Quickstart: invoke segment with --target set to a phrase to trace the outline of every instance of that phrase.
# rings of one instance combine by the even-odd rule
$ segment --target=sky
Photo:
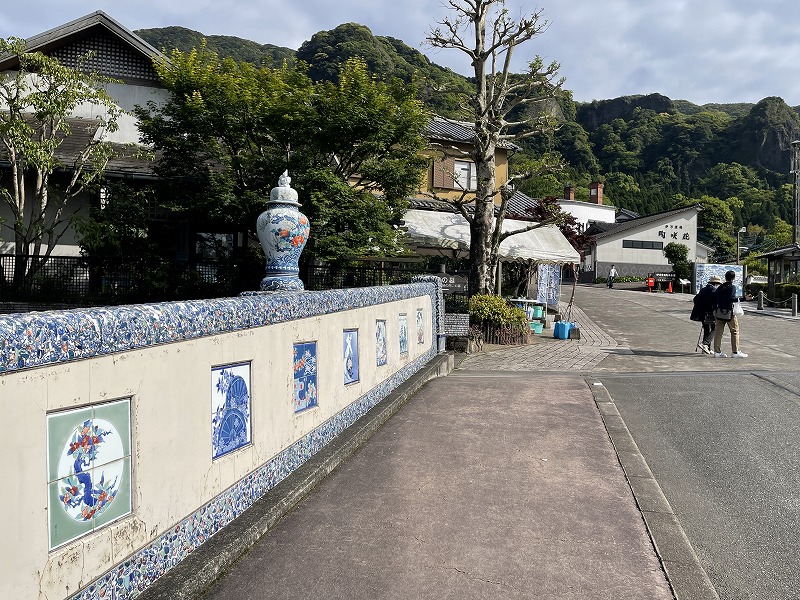
[[[800,105],[800,11],[795,0],[593,0],[505,0],[511,17],[539,12],[546,27],[540,35],[515,50],[513,68],[519,72],[538,54],[548,63],[556,61],[574,99],[581,102],[614,98],[625,95],[658,93],[697,104],[755,102],[769,96],[780,96],[791,106]],[[30,37],[100,9],[130,30],[181,25],[208,35],[228,35],[295,49],[315,33],[349,22],[364,24],[376,35],[395,37],[424,53],[433,62],[469,76],[471,68],[461,51],[432,48],[424,43],[432,27],[453,11],[444,0],[106,0],[28,0],[24,2],[6,2],[0,12],[0,37]]]

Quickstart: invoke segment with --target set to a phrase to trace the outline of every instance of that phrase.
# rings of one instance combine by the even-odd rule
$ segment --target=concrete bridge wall
[[[259,498],[430,360],[438,351],[443,317],[439,279],[424,277],[411,285],[287,294],[260,294],[217,300],[0,316],[0,451],[4,457],[0,511],[6,516],[5,543],[0,548],[0,598],[133,598]],[[379,340],[385,338],[385,359]]]

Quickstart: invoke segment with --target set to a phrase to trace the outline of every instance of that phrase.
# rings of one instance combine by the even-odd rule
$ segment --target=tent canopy
[[[470,239],[469,225],[462,215],[455,213],[411,209],[403,216],[411,244],[421,247],[440,248],[469,251]],[[556,226],[545,226],[511,236],[501,242],[499,253],[502,260],[512,262],[526,262],[530,260],[548,263],[567,264],[580,263],[580,256]],[[530,222],[508,219],[504,219],[503,232],[514,231],[530,226]]]

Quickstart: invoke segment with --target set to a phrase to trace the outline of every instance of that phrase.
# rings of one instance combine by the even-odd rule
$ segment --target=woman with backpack
[[[714,300],[715,308],[714,312],[715,320],[714,349],[714,356],[720,359],[728,356],[721,351],[721,343],[725,325],[727,325],[731,336],[732,357],[745,358],[749,356],[739,350],[739,328],[738,317],[733,312],[733,304],[739,300],[733,282],[736,276],[734,271],[730,270],[725,273],[725,282],[714,291]]]

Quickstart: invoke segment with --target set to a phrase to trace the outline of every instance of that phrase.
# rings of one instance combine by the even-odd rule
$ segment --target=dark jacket
[[[714,307],[725,310],[732,310],[733,304],[738,298],[735,287],[732,282],[727,281],[720,285],[714,293]]]
[[[693,308],[690,317],[691,320],[696,321],[704,321],[707,315],[709,315],[713,312],[714,306],[714,294],[717,286],[716,286],[708,282],[695,296],[693,300]]]

